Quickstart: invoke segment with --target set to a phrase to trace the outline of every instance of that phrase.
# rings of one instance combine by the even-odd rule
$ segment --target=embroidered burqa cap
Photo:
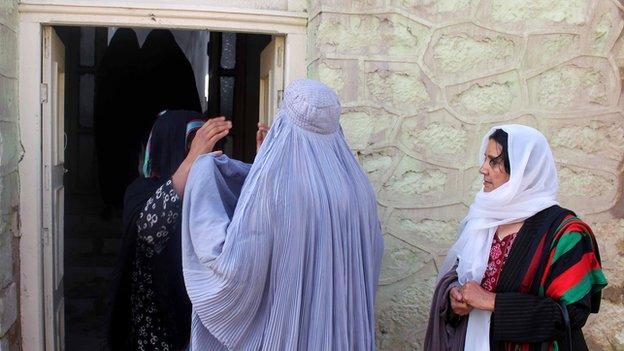
[[[340,105],[336,93],[324,84],[311,80],[298,80],[289,85],[272,127],[252,166],[222,156],[206,155],[197,160],[190,173],[184,195],[182,232],[185,282],[193,307],[191,347],[195,350],[371,350],[375,347],[374,303],[383,247],[374,192],[367,178],[349,149],[339,123]]]

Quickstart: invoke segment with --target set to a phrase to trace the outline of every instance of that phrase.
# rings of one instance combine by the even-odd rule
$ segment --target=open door
[[[64,232],[64,158],[65,142],[64,119],[65,65],[65,49],[63,44],[52,27],[45,27],[43,35],[43,72],[41,88],[42,118],[43,205],[42,241],[44,258],[43,270],[44,274],[44,314],[46,350],[63,350],[65,336],[63,283],[64,267],[64,242],[63,238]]]
[[[261,53],[260,64],[260,86],[259,117],[259,121],[270,125],[280,103],[281,103],[284,87],[284,37],[280,36],[273,36],[271,42],[265,47]]]

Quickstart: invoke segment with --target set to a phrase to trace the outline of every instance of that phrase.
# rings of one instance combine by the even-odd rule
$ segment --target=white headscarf
[[[510,179],[504,184],[492,191],[487,193],[482,190],[476,194],[474,202],[470,207],[469,212],[460,225],[459,238],[451,248],[442,266],[440,276],[444,275],[458,262],[457,271],[459,282],[463,284],[471,280],[481,283],[488,263],[492,240],[498,226],[524,220],[547,208],[557,204],[556,198],[558,183],[554,159],[546,138],[538,131],[530,127],[521,125],[505,125],[492,128],[484,137],[479,155],[479,164],[483,164],[485,151],[490,137],[498,128],[508,133],[508,152],[510,167]],[[465,347],[466,351],[489,351],[489,332],[489,328],[491,312],[473,309],[469,316]]]

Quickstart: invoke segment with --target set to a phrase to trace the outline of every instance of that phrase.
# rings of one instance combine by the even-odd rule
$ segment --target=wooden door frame
[[[43,4],[21,3],[18,8],[19,15],[18,44],[19,66],[18,78],[19,86],[19,117],[20,139],[24,149],[24,156],[19,165],[20,189],[19,213],[20,217],[20,319],[23,350],[45,350],[44,297],[44,265],[53,263],[44,261],[42,233],[42,202],[43,198],[42,177],[42,131],[41,118],[42,40],[44,26],[65,25],[100,27],[138,27],[225,31],[282,35],[286,37],[285,61],[285,83],[306,76],[306,47],[307,13],[299,12],[230,9],[204,7],[198,8],[175,8],[175,2],[171,2],[167,8],[134,7],[130,2],[104,6],[88,6],[78,0],[53,0]]]

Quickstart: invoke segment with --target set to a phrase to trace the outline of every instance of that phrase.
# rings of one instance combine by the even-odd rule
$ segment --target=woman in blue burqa
[[[297,80],[288,87],[272,127],[251,166],[217,154],[202,155],[192,167],[185,189],[182,224],[183,273],[188,295],[192,304],[191,347],[193,351],[203,350],[373,350],[375,329],[374,304],[383,246],[374,192],[367,178],[349,149],[339,123],[340,105],[335,91],[314,80]]]

